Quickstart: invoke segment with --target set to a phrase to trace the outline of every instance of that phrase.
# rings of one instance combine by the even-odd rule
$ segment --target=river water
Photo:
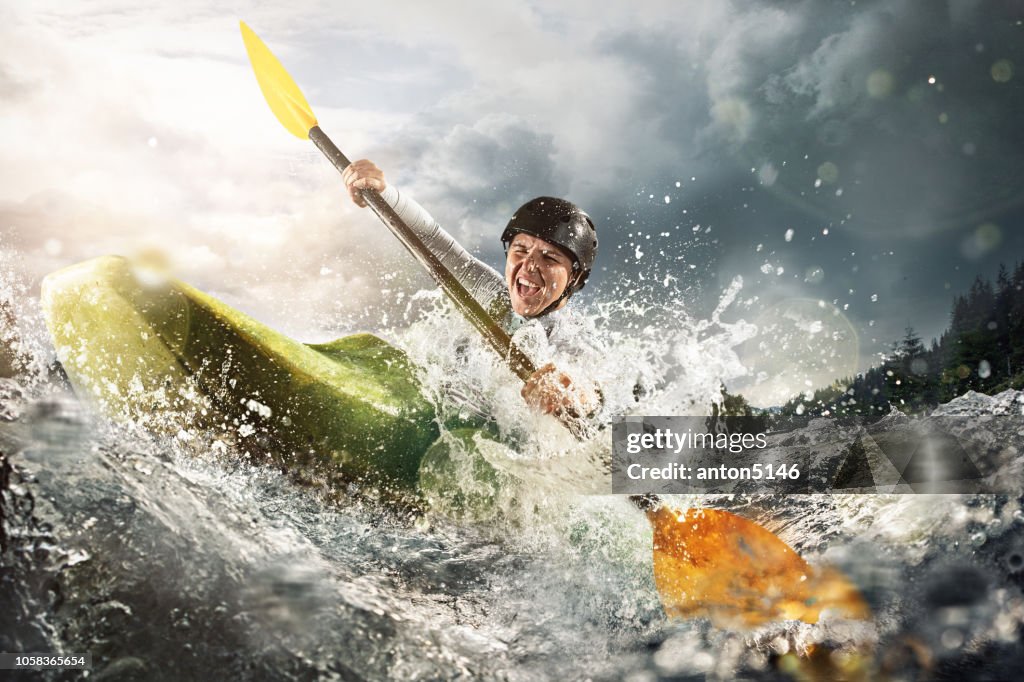
[[[1024,514],[1019,496],[877,495],[710,496],[672,499],[681,507],[706,505],[731,509],[766,525],[813,563],[836,565],[861,587],[875,614],[873,622],[772,623],[750,632],[718,629],[705,620],[673,621],[663,615],[653,583],[650,532],[646,519],[623,498],[608,494],[597,441],[569,454],[528,441],[510,456],[516,469],[539,472],[493,519],[469,520],[375,501],[356,490],[324,490],[268,465],[241,442],[204,432],[152,433],[99,415],[48,370],[54,356],[28,298],[19,298],[15,378],[0,380],[0,450],[3,454],[0,651],[92,653],[91,680],[251,679],[256,680],[371,679],[599,679],[603,680],[832,679],[851,661],[890,679],[1009,679],[1024,666],[1021,631],[1024,620]],[[750,329],[699,324],[641,343],[599,328],[605,340],[635,358],[640,375],[669,377],[637,410],[671,414],[706,400],[722,375],[735,371],[735,358],[723,353]],[[425,367],[438,355],[437,332],[450,326],[450,313],[436,312],[393,336]],[[978,415],[1017,408],[1019,394],[995,400],[971,395],[959,406]],[[22,673],[23,679],[78,679],[82,671]],[[694,355],[721,358],[698,372],[679,365]],[[1024,447],[1024,434],[1012,424],[998,435]],[[469,372],[491,372],[495,365],[469,362]],[[489,398],[515,406],[505,387]],[[528,419],[517,406],[499,419]],[[818,651],[813,663],[792,654]]]

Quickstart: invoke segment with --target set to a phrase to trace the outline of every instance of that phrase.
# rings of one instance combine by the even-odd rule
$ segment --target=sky
[[[161,253],[189,281],[291,334],[328,338],[350,317],[385,323],[400,310],[393,290],[411,291],[430,285],[373,217],[349,204],[336,173],[311,146],[285,133],[264,104],[247,61],[237,23],[243,19],[261,36],[299,83],[324,129],[351,158],[370,157],[479,257],[500,268],[503,259],[498,237],[514,208],[535,195],[565,195],[593,215],[602,241],[596,269],[582,298],[591,303],[665,289],[681,316],[706,317],[737,276],[744,282],[738,302],[722,316],[832,335],[848,372],[866,368],[912,325],[928,341],[946,328],[952,297],[1024,256],[1024,126],[1024,3],[1007,0],[944,2],[799,2],[711,1],[582,2],[293,2],[272,7],[256,2],[2,2],[0,16],[0,247],[16,250],[32,283],[63,265],[104,253]]]

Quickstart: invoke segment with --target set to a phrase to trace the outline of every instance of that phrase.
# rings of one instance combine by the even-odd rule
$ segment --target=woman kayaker
[[[552,197],[538,197],[526,203],[515,212],[500,237],[506,252],[505,277],[466,251],[416,202],[387,183],[380,168],[365,158],[354,162],[343,172],[343,179],[352,199],[358,206],[365,207],[360,189],[376,190],[501,326],[512,335],[528,320],[538,320],[553,345],[562,345],[579,327],[564,311],[569,298],[583,287],[591,271],[597,250],[596,232],[591,218],[572,202]],[[529,406],[548,414],[565,414],[584,417],[593,416],[601,407],[601,394],[596,384],[571,376],[551,362],[538,369],[523,386],[522,395]]]

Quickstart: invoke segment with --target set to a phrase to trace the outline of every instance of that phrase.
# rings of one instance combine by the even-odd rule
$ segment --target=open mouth
[[[515,288],[517,295],[523,299],[532,298],[540,294],[542,290],[542,288],[540,284],[533,282],[519,275],[516,279]]]

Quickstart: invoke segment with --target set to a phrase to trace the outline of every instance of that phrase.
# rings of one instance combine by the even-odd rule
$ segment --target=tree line
[[[1018,263],[1011,274],[1002,264],[994,282],[977,277],[966,295],[955,296],[948,329],[927,348],[912,327],[908,327],[903,338],[893,344],[892,350],[879,365],[857,376],[844,378],[816,391],[809,397],[805,394],[792,399],[782,407],[783,415],[845,415],[880,416],[888,413],[893,406],[906,413],[920,412],[961,395],[970,390],[992,395],[1008,388],[1024,388],[1024,263]]]

